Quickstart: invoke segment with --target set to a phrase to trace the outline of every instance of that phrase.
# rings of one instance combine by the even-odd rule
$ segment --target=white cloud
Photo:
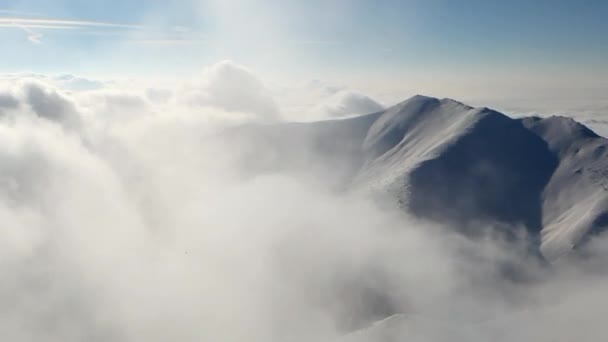
[[[28,40],[33,43],[40,44],[41,44],[41,38],[44,36],[40,33],[34,32],[31,28],[23,26],[24,27],[20,27],[27,33],[28,37]]]
[[[98,90],[103,88],[107,85],[105,81],[80,77],[68,74],[56,75],[47,75],[32,73],[16,73],[14,74],[4,74],[0,75],[0,85],[22,82],[26,80],[43,83],[66,92],[77,91],[81,91]]]
[[[149,112],[148,102],[144,96],[138,92],[121,89],[104,89],[83,94],[79,98],[80,103],[88,107],[97,112],[103,113],[105,115],[115,115],[119,116],[123,113],[123,119],[125,118],[127,113],[140,112]],[[116,118],[120,121],[120,116]]]
[[[0,93],[0,108],[5,109],[14,109],[18,107],[19,103],[19,101],[12,94],[6,93]]]
[[[68,119],[66,116],[75,115],[75,109],[70,101],[54,90],[41,84],[33,83],[25,83],[22,89],[25,101],[29,104],[34,112],[41,117],[54,121],[63,121]]]
[[[367,95],[343,85],[333,83],[326,81],[316,79],[299,85],[276,86],[272,89],[274,95],[278,102],[283,114],[288,120],[301,121],[305,121],[331,119],[372,113],[384,109],[383,105],[371,96]]]
[[[156,88],[149,88],[145,90],[145,94],[148,100],[153,101],[151,102],[165,103],[171,99],[173,95],[172,91],[168,89]]]
[[[127,24],[107,22],[86,20],[76,20],[53,18],[39,18],[17,17],[0,17],[0,26],[9,27],[38,27],[62,29],[68,28],[89,27],[99,27],[122,28],[132,28],[130,29],[144,28],[143,26]]]
[[[229,61],[223,61],[204,70],[201,79],[186,89],[182,97],[182,101],[192,106],[204,107],[208,106],[220,108],[230,112],[241,112],[250,113],[266,120],[276,120],[280,115],[278,107],[272,98],[269,91],[262,82],[250,71],[244,67]]]
[[[9,80],[0,94],[0,167],[0,301],[0,335],[11,341],[244,341],[343,341],[344,333],[388,312],[402,313],[405,328],[397,326],[370,339],[379,342],[391,331],[400,331],[406,338],[439,341],[579,340],[604,334],[607,241],[601,239],[592,242],[590,260],[566,259],[550,268],[522,258],[522,246],[511,245],[487,235],[474,240],[453,234],[449,228],[424,224],[353,193],[337,191],[331,168],[302,140],[285,140],[281,148],[308,168],[260,173],[246,161],[272,159],[276,151],[241,134],[220,141],[214,138],[237,113],[252,113],[261,121],[269,120],[268,107],[280,112],[265,86],[247,70],[229,62],[208,69],[196,84],[181,88],[160,84],[137,88],[106,84],[103,89],[72,92],[38,78],[16,77]],[[377,102],[339,87],[322,87],[303,102],[309,110],[320,99],[343,114],[372,110]],[[81,122],[79,130],[63,129],[74,117]],[[203,93],[194,103],[182,101],[193,93]],[[515,281],[511,276],[515,269],[526,277]]]
[[[68,129],[80,129],[81,119],[73,100],[59,90],[50,85],[31,78],[27,78],[14,84],[0,92],[1,101],[0,106],[5,108],[5,112],[11,113],[17,116],[33,114],[37,117],[57,123]]]
[[[155,45],[163,46],[170,45],[187,45],[200,44],[206,42],[204,34],[181,26],[166,27],[162,25],[145,25],[81,19],[72,19],[45,17],[31,13],[27,13],[8,11],[0,12],[0,29],[19,29],[25,32],[29,41],[38,44],[42,44],[43,33],[50,35],[54,31],[68,31],[72,34],[113,37],[117,39],[136,44]]]
[[[104,82],[98,80],[94,80],[75,76],[73,75],[66,74],[64,75],[56,76],[51,79],[59,84],[63,89],[77,91],[96,90],[100,89],[104,87]]]
[[[126,30],[138,30],[147,29],[143,26],[126,24],[86,20],[63,19],[57,18],[45,18],[25,16],[0,16],[0,28],[9,28],[7,29],[17,28],[23,30],[27,34],[27,38],[30,42],[41,45],[43,34],[37,31],[44,30],[71,30],[77,32],[85,32],[84,30],[93,28],[97,29]]]

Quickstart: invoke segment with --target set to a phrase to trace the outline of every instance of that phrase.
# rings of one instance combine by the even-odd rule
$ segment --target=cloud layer
[[[70,90],[47,78],[27,76],[4,83],[0,92],[0,274],[0,335],[11,341],[351,341],[385,341],[393,333],[412,341],[448,341],[579,340],[604,335],[606,241],[594,241],[587,255],[571,258],[551,267],[527,258],[522,250],[490,235],[471,239],[452,233],[449,228],[419,222],[399,211],[341,189],[333,172],[307,145],[286,144],[285,149],[309,167],[304,169],[259,171],[248,162],[274,158],[259,140],[224,138],[245,136],[230,130],[241,122],[267,123],[286,115],[273,97],[274,92],[247,69],[225,61],[206,70],[193,81],[174,87],[126,87],[106,85],[100,89]],[[349,115],[380,107],[372,99],[342,90],[326,95],[339,111],[334,115]],[[390,329],[371,322],[396,314]],[[522,277],[511,277],[513,269]]]

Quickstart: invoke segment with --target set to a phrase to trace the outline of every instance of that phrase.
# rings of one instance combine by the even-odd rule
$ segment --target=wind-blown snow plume
[[[322,118],[326,117],[333,118],[366,114],[378,112],[384,109],[384,106],[368,96],[356,92],[345,90],[339,90],[314,110],[318,112],[317,117]]]

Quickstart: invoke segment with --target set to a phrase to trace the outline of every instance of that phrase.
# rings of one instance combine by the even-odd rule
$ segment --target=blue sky
[[[157,0],[57,1],[0,0],[0,38],[4,45],[0,66],[2,72],[20,71],[97,74],[102,73],[159,74],[186,73],[219,60],[230,59],[270,73],[317,77],[373,79],[378,82],[398,75],[416,80],[426,74],[442,75],[454,82],[472,73],[478,78],[529,73],[530,78],[545,77],[547,81],[571,79],[575,86],[591,88],[604,85],[608,69],[608,1],[562,0],[513,1],[387,0],[370,1],[358,0],[312,1],[276,0],[211,0],[161,1]]]

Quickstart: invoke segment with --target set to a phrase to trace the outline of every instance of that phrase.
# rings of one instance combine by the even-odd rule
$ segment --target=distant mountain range
[[[332,177],[336,184],[352,190],[388,195],[405,210],[418,217],[449,224],[469,235],[491,226],[515,237],[524,232],[547,259],[554,259],[581,245],[590,237],[603,231],[608,225],[608,141],[583,125],[567,117],[532,117],[515,119],[488,108],[474,108],[450,99],[416,96],[380,112],[344,119],[305,123],[288,123],[240,126],[226,134],[228,143],[245,143],[259,148],[244,154],[244,163],[249,168],[260,172],[284,169],[305,170],[319,177]]]

